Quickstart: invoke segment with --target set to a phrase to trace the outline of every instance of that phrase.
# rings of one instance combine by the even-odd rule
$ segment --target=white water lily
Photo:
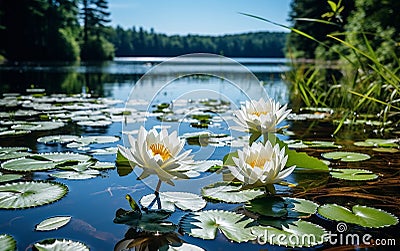
[[[190,155],[191,150],[180,153],[184,147],[185,141],[180,139],[175,131],[170,134],[164,129],[158,132],[154,129],[147,131],[143,126],[139,130],[137,140],[130,135],[128,137],[131,147],[127,148],[122,146],[118,146],[120,151],[123,156],[143,169],[143,171],[139,177],[139,179],[143,179],[153,174],[157,175],[161,181],[162,181],[174,186],[172,179],[186,179],[189,177],[184,173],[188,170],[187,166],[193,162],[192,157]]]
[[[282,122],[288,115],[291,111],[291,109],[287,109],[287,105],[281,106],[279,102],[276,102],[272,99],[268,99],[266,102],[262,97],[259,101],[254,100],[245,102],[245,105],[242,105],[240,110],[235,111],[234,113],[236,117],[234,120],[239,126],[233,126],[232,129],[247,132],[258,132],[264,134],[271,132],[275,132],[281,128],[276,128],[278,124]]]
[[[278,144],[273,146],[268,140],[265,145],[259,142],[254,143],[250,146],[245,146],[242,151],[238,149],[238,158],[232,157],[233,160],[236,166],[228,166],[229,169],[236,178],[247,185],[264,185],[277,183],[291,174],[295,168],[295,166],[285,168],[288,157],[285,153],[285,148],[280,149]]]

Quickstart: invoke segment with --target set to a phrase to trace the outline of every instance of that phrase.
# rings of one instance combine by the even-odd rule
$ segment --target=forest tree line
[[[218,54],[230,57],[284,57],[284,50],[287,34],[282,32],[259,32],[229,35],[215,36],[193,35],[190,34],[185,36],[176,35],[168,36],[165,34],[155,33],[153,29],[147,31],[142,28],[136,29],[135,27],[125,30],[119,26],[114,29],[110,29],[108,35],[109,40],[113,43],[116,49],[115,56],[176,56],[189,53],[197,53],[201,52]]]
[[[288,33],[262,32],[232,35],[214,36],[189,35],[185,36],[169,36],[140,28],[124,29],[120,27],[110,27],[110,14],[107,0],[0,0],[0,55],[11,60],[54,60],[65,61],[88,60],[109,60],[115,56],[175,56],[187,53],[204,52],[220,54],[232,57],[287,57],[312,59],[335,60],[339,57],[336,51],[342,51],[344,47],[326,35],[334,33],[343,33],[342,38],[353,44],[364,45],[364,49],[369,49],[365,42],[366,38],[379,56],[392,54],[400,55],[399,37],[400,31],[400,16],[397,12],[400,8],[400,1],[396,0],[292,0],[289,18],[292,27],[305,33],[319,41],[319,43],[293,32]],[[316,21],[311,20],[322,20],[326,23]],[[260,28],[264,24],[260,20]]]
[[[163,34],[155,33],[153,29],[149,31],[139,28],[124,29],[120,27],[110,27],[108,0],[1,0],[0,5],[0,36],[4,39],[0,39],[0,54],[11,61],[38,60],[69,61],[86,60],[109,60],[116,56],[177,56],[182,54],[199,52],[220,54],[233,57],[284,57],[284,49],[287,33],[263,32],[218,36],[206,36],[194,35],[180,36],[176,35],[170,36]]]

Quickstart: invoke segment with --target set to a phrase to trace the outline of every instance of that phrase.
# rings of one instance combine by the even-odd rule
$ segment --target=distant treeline
[[[119,27],[109,27],[110,15],[108,7],[108,0],[12,0],[0,0],[0,61],[2,56],[11,61],[33,61],[37,60],[66,61],[89,60],[109,60],[115,56],[174,56],[197,52],[212,53],[235,57],[283,57],[287,33],[260,32],[235,35],[211,36],[188,35],[184,36],[168,36],[164,34],[155,33],[153,29],[147,31],[142,28],[123,29]]]
[[[175,56],[190,53],[197,53],[201,52],[218,54],[231,57],[284,57],[284,50],[286,41],[287,33],[279,32],[261,32],[238,34],[233,35],[213,36],[192,35],[180,36],[178,35],[168,36],[164,34],[155,33],[153,29],[147,31],[141,28],[138,29],[134,28],[125,30],[120,27],[109,30],[108,40],[115,45],[115,56]]]

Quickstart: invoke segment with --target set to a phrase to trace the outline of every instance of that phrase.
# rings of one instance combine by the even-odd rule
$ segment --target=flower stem
[[[274,184],[267,184],[265,187],[267,192],[268,191],[271,195],[275,195],[276,194],[276,190],[275,189]]]
[[[159,194],[159,190],[161,186],[162,182],[159,178],[158,183],[156,187],[155,192],[154,192],[157,197]]]
[[[268,132],[266,133],[261,134],[263,135],[263,144],[266,145],[266,143],[268,140]]]

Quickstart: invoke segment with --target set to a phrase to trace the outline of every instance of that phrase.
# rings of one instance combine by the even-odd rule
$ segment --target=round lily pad
[[[364,227],[377,228],[385,227],[398,224],[398,218],[395,216],[383,210],[365,206],[357,205],[353,206],[351,210],[336,204],[326,204],[318,207],[318,213],[325,218],[341,222],[356,224]]]
[[[10,235],[6,234],[0,234],[0,250],[4,250],[11,251],[17,250],[16,247],[16,242],[14,238]]]
[[[340,160],[344,162],[353,162],[362,161],[370,159],[370,155],[361,153],[353,152],[336,151],[334,152],[323,153],[322,156],[323,157],[330,160]]]
[[[385,147],[390,148],[394,147],[399,147],[398,143],[397,145],[398,140],[396,139],[367,139],[364,141],[354,142],[354,145],[362,147]]]
[[[89,251],[90,249],[84,244],[80,242],[69,240],[48,239],[34,244],[34,246],[37,250],[42,251],[54,251],[58,250],[69,251]]]
[[[10,181],[16,180],[22,178],[23,176],[24,175],[16,174],[4,174],[0,172],[0,183],[4,183]]]
[[[47,144],[61,143],[62,144],[68,143],[73,141],[79,139],[79,136],[71,135],[53,135],[51,136],[47,136],[38,138],[37,141],[37,142]]]
[[[263,216],[271,217],[298,218],[303,217],[307,217],[315,213],[319,205],[311,201],[305,199],[284,197],[272,196],[268,196],[266,197],[260,197],[250,201],[246,205],[246,209],[253,212],[257,213]]]
[[[5,184],[0,186],[0,208],[7,209],[20,209],[32,207],[45,205],[56,201],[60,199],[67,194],[68,190],[67,186],[63,184],[54,182],[31,181],[27,182],[18,182]]]
[[[377,175],[371,171],[367,170],[359,169],[332,169],[330,172],[331,176],[335,178],[340,179],[355,181],[362,181],[373,180],[378,178],[378,175]]]
[[[20,158],[18,159],[12,159],[5,162],[1,164],[1,168],[5,169],[6,170],[20,172],[27,172],[38,171],[49,170],[55,168],[57,164],[52,161],[48,160],[40,160],[29,158]]]
[[[266,244],[283,246],[290,247],[310,247],[322,244],[328,232],[322,227],[313,223],[301,220],[291,223],[286,226],[282,225],[279,229],[271,226],[261,226],[261,225],[252,227],[252,233],[257,236],[257,239],[260,244]],[[303,238],[307,236],[311,236],[314,238]]]
[[[239,242],[245,242],[256,239],[257,236],[251,233],[251,229],[247,226],[254,221],[252,219],[248,219],[243,215],[228,211],[216,210],[207,210],[209,211],[204,211],[186,214],[181,220],[180,224],[183,231],[194,237],[205,239],[215,239],[218,232],[224,233],[225,237],[232,241]]]
[[[201,192],[204,197],[209,199],[221,201],[229,203],[241,203],[246,202],[264,194],[265,194],[265,190],[261,189],[246,189],[242,190],[242,185],[238,184],[232,184],[228,182],[219,182],[212,184],[202,188]]]
[[[141,198],[140,203],[142,206],[148,208],[152,210],[163,210],[173,212],[175,211],[175,206],[183,210],[187,210],[198,211],[206,206],[206,201],[202,199],[199,195],[191,193],[181,192],[161,192],[158,199],[154,194],[147,195]]]

